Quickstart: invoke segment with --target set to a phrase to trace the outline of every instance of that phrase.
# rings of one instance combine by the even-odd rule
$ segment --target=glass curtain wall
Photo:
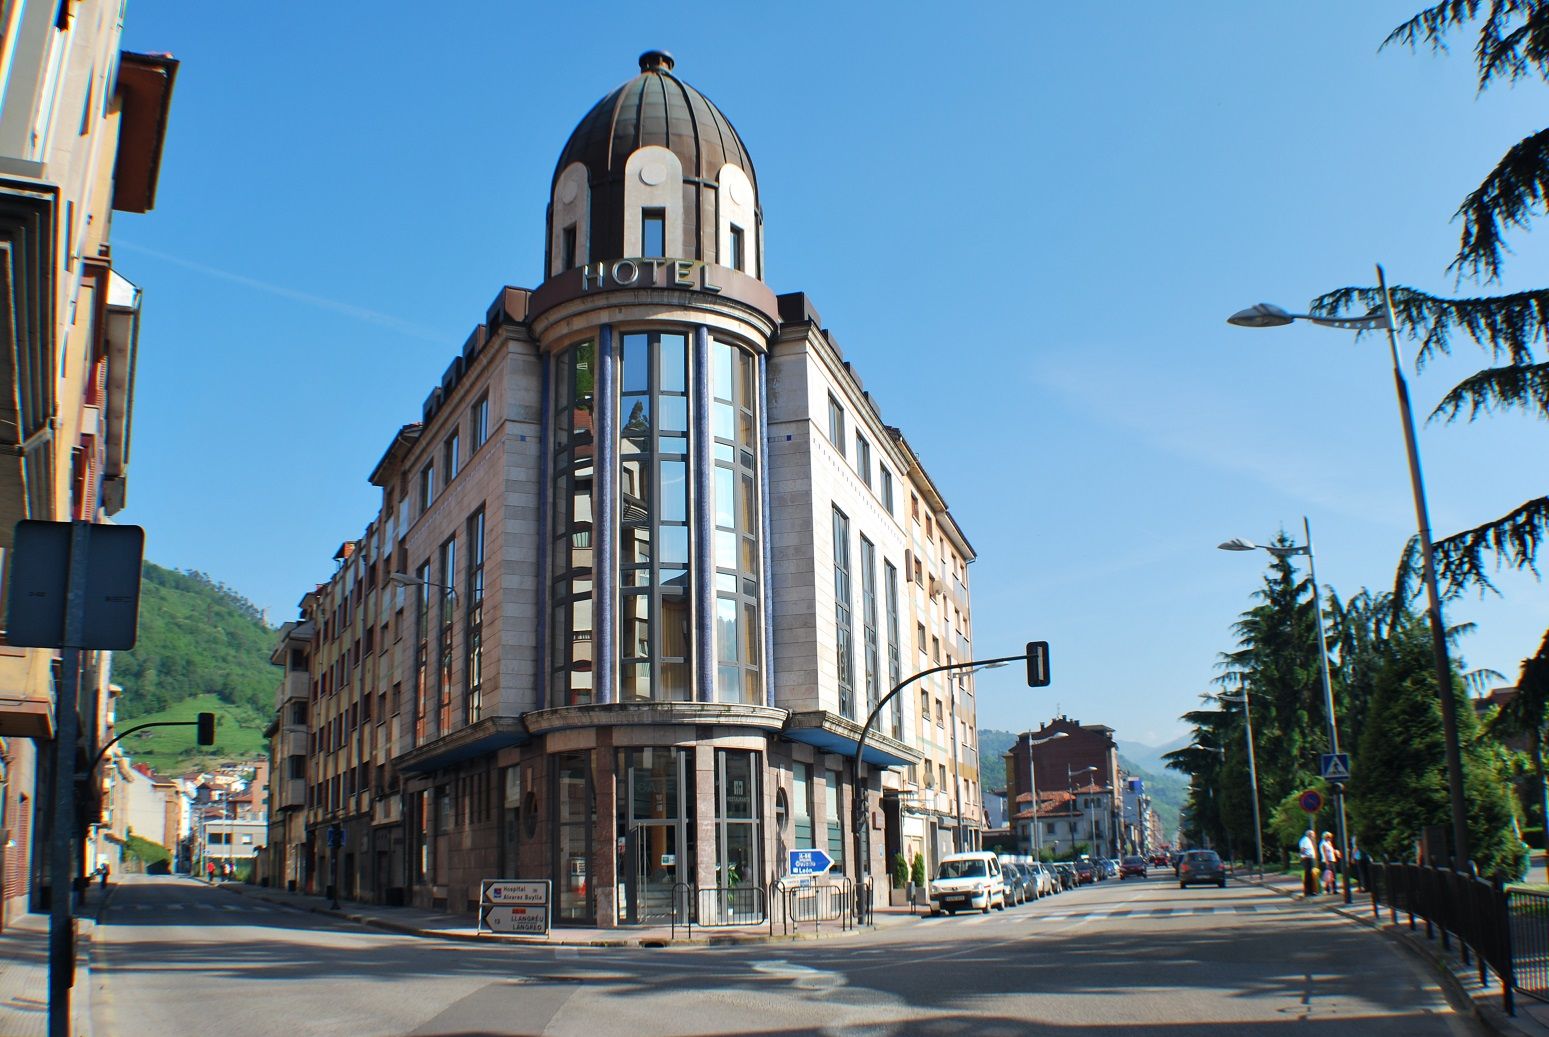
[[[895,565],[884,560],[887,634],[887,645],[888,685],[890,689],[896,687],[901,679],[898,573]],[[892,706],[892,737],[903,740],[903,695],[894,698]]]
[[[756,461],[757,417],[756,366],[753,357],[732,345],[718,341],[712,344],[713,375],[712,382],[713,494],[717,661],[716,695],[717,701],[753,704],[763,699],[760,673],[761,631],[759,620],[759,522]]]
[[[863,535],[860,539],[860,560],[861,568],[864,675],[866,693],[865,714],[868,717],[880,698],[879,688],[880,674],[876,566],[876,547]]]
[[[595,443],[593,438],[595,346],[586,341],[559,354],[554,365],[554,485],[552,533],[552,588],[551,705],[587,705],[593,701],[593,495]]]
[[[848,517],[836,507],[832,513],[832,548],[834,563],[835,623],[835,644],[839,713],[850,719],[855,719],[854,676],[854,658],[852,636],[851,583]]]
[[[465,724],[473,724],[482,718],[482,605],[484,593],[485,533],[485,511],[481,508],[468,519],[467,528],[468,560],[465,593],[466,602],[465,633]]]
[[[689,701],[694,697],[691,676],[691,623],[688,336],[680,333],[644,332],[623,334],[620,391],[620,630],[620,701]]]

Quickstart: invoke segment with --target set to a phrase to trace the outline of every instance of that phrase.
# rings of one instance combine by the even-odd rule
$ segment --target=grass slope
[[[230,706],[210,694],[186,699],[162,710],[127,721],[119,718],[118,727],[122,730],[138,723],[150,721],[194,721],[198,712],[207,711],[216,713],[216,746],[205,748],[197,747],[195,727],[159,728],[131,735],[120,744],[133,762],[147,764],[159,774],[175,775],[194,768],[204,769],[208,764],[239,761],[267,756],[268,746],[261,733],[267,722],[248,711]]]

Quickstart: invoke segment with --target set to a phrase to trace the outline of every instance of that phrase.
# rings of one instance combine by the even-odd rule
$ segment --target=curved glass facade
[[[710,343],[708,370],[697,370],[692,330],[664,327],[601,335],[598,341],[616,343],[616,356],[599,357],[591,340],[557,353],[554,366],[550,705],[559,706],[605,701],[610,687],[619,703],[705,699],[736,703],[763,702],[758,383],[757,358],[736,344],[717,340]],[[598,669],[616,662],[617,685],[593,669],[594,626],[610,613],[599,594],[616,602],[616,660],[595,660]],[[592,551],[594,515],[612,515],[613,530],[595,530],[595,536],[617,538],[616,572],[593,572],[606,555]],[[702,636],[713,639],[714,673],[697,673],[696,646]],[[593,475],[597,461],[616,469],[616,482],[596,483]],[[616,399],[594,400],[594,387],[612,383]],[[617,451],[598,450],[594,435],[613,435]],[[610,380],[595,380],[599,360],[612,361]],[[616,494],[611,508],[600,507],[593,494]],[[708,400],[709,414],[695,414],[695,399]],[[699,571],[695,557],[710,558],[712,571]],[[709,515],[709,525],[701,529],[700,514]]]

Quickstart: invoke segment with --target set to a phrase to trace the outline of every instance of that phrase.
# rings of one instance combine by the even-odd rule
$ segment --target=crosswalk
[[[1127,906],[1045,912],[1016,910],[1008,916],[1013,920],[1028,923],[1052,923],[1098,921],[1110,919],[1178,918],[1176,917],[1219,915],[1226,916],[1276,910],[1277,904],[1233,904],[1228,905],[1150,906]],[[996,913],[986,915],[976,914],[955,924],[988,923],[1007,916]]]
[[[192,911],[217,911],[227,913],[260,913],[281,911],[285,908],[258,900],[245,900],[241,902],[223,903],[204,901],[175,901],[161,902],[133,901],[113,902],[109,907],[109,912],[153,912],[176,913]]]

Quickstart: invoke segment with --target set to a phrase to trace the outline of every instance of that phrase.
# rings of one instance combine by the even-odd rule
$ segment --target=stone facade
[[[922,670],[971,662],[967,569],[975,554],[901,431],[887,423],[804,294],[775,296],[762,281],[763,218],[750,159],[723,116],[692,122],[674,108],[666,131],[615,98],[664,87],[714,109],[672,74],[671,57],[652,51],[637,78],[583,118],[556,169],[541,286],[501,289],[413,422],[397,430],[371,477],[383,504],[360,538],[340,545],[334,576],[302,597],[300,619],[284,636],[306,656],[305,702],[283,687],[271,738],[285,737],[285,710],[304,706],[307,728],[301,832],[285,822],[275,876],[363,898],[469,912],[487,878],[550,879],[557,923],[617,926],[691,915],[707,925],[766,917],[791,849],[824,848],[839,862],[828,881],[843,888],[871,874],[882,887],[890,856],[976,847],[982,822],[972,675],[944,672],[911,683],[869,730],[861,774],[852,761],[869,710],[892,688]]]

